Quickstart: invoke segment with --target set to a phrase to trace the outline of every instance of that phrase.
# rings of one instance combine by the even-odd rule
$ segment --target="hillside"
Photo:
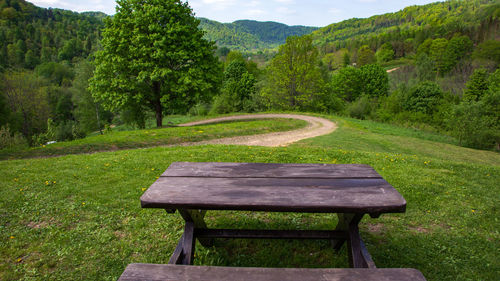
[[[0,68],[17,67],[32,69],[40,63],[65,60],[70,61],[76,57],[85,57],[97,49],[97,43],[99,39],[99,31],[103,24],[102,19],[105,15],[99,12],[85,13],[78,13],[65,10],[40,8],[23,0],[0,0]]]
[[[452,0],[444,2],[440,2],[419,6],[410,6],[400,11],[363,19],[351,19],[329,25],[313,32],[314,40],[317,45],[324,46],[328,50],[344,48],[352,49],[368,44],[372,49],[376,49],[386,42],[391,42],[395,49],[396,56],[403,56],[414,51],[416,47],[428,38],[451,37],[457,33],[467,36],[476,43],[491,39],[500,40],[499,26],[500,2],[493,0],[472,0],[468,1]]]
[[[300,36],[308,34],[317,29],[316,27],[296,26],[289,26],[281,23],[273,22],[261,22],[250,20],[241,20],[230,23],[222,23],[204,18],[200,18],[200,28],[206,32],[206,38],[216,42],[219,47],[226,47],[233,50],[248,51],[274,48],[285,43],[287,36]]]

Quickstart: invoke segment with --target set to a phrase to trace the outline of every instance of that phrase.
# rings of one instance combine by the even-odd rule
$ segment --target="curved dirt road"
[[[328,134],[336,130],[337,126],[335,123],[323,118],[294,114],[253,114],[251,115],[242,115],[225,117],[187,123],[179,125],[183,127],[214,123],[226,121],[256,119],[283,118],[290,118],[303,120],[309,123],[309,125],[301,129],[291,131],[245,136],[218,139],[192,143],[180,144],[185,146],[190,145],[217,144],[248,145],[251,146],[266,146],[270,147],[285,146],[300,140]]]

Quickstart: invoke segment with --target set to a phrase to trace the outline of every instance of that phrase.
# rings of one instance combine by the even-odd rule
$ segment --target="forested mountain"
[[[374,16],[364,19],[350,19],[324,27],[313,32],[314,42],[318,45],[323,46],[327,52],[344,48],[353,50],[367,44],[371,49],[376,50],[385,43],[390,42],[394,48],[396,58],[415,51],[416,47],[429,38],[449,38],[458,33],[467,36],[476,43],[491,39],[500,39],[500,34],[499,30],[500,4],[497,0],[453,0],[444,2],[440,2],[419,6],[410,6],[398,12]]]
[[[226,47],[234,50],[251,51],[274,48],[285,43],[287,36],[300,36],[308,34],[317,29],[316,27],[296,26],[289,26],[281,23],[273,22],[261,22],[250,20],[241,20],[230,23],[222,23],[203,18],[200,18],[200,28],[206,32],[205,37],[210,40],[215,41],[219,47]]]

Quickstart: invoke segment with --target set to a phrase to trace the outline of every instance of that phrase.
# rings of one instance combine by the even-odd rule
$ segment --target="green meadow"
[[[263,127],[268,131],[283,131],[305,126],[301,121],[278,121],[264,120],[226,123],[185,128],[170,128],[132,132],[116,132],[58,145],[65,156],[42,158],[59,154],[42,152],[50,146],[10,154],[1,158],[35,156],[39,157],[0,161],[0,177],[2,181],[0,194],[0,280],[116,280],[128,263],[167,263],[183,231],[183,222],[178,214],[169,214],[159,209],[140,209],[139,197],[173,161],[191,161],[305,163],[359,163],[371,165],[402,194],[408,203],[405,214],[386,214],[377,219],[365,217],[360,225],[360,231],[377,267],[386,268],[394,267],[415,268],[421,271],[428,280],[497,280],[500,269],[500,185],[500,153],[457,147],[454,140],[441,136],[379,123],[329,116],[321,116],[336,121],[340,128],[331,134],[307,140],[285,147],[274,148],[222,145],[212,145],[181,147],[153,146],[262,132]],[[336,254],[327,241],[218,240],[213,248],[196,247],[195,265],[267,267],[348,267],[345,247]],[[335,215],[241,212],[214,212],[207,212],[207,224],[212,228],[333,229],[336,223]],[[86,154],[70,154],[91,146],[87,152],[110,149],[110,145],[116,145],[119,150]]]

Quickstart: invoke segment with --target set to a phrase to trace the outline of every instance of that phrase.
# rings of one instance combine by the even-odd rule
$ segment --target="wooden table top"
[[[146,208],[184,209],[269,211],[290,212],[359,213],[367,213],[374,214],[400,212],[405,212],[406,202],[400,194],[370,166],[354,164],[339,165],[329,164],[292,164],[248,163],[206,163],[174,162],[162,175],[141,197],[141,206]]]

